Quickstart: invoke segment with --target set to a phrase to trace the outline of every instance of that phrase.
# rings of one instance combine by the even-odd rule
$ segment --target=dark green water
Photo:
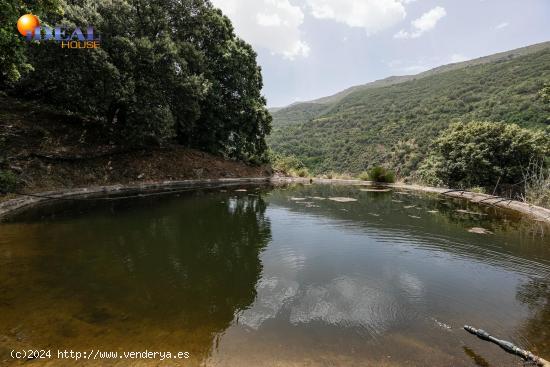
[[[112,202],[92,202],[43,208],[0,226],[0,365],[18,364],[8,357],[12,348],[137,351],[188,351],[192,357],[178,365],[190,366],[519,366],[518,360],[462,331],[463,323],[480,327],[550,359],[550,239],[547,226],[520,219],[514,214],[461,201],[410,193],[360,191],[360,187],[314,186],[274,188],[250,188],[246,191],[216,190]],[[74,365],[74,361],[27,361],[28,365]],[[471,227],[481,227],[493,232],[485,235],[467,232]],[[333,202],[330,197],[352,197],[358,201]],[[156,361],[141,361],[141,365],[169,365]],[[113,361],[103,361],[95,365],[113,365]],[[137,364],[118,360],[119,365]]]

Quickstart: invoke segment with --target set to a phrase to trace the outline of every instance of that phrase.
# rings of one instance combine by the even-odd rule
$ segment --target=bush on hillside
[[[544,87],[539,93],[539,95],[542,99],[544,103],[549,104],[550,104],[550,82],[548,83],[546,83]]]
[[[289,175],[293,171],[298,171],[303,169],[307,169],[304,164],[304,163],[294,156],[290,156],[272,155],[270,158],[271,163],[274,170],[284,174]]]
[[[549,113],[547,116],[546,123],[550,123],[550,82],[547,82],[544,87],[539,93],[539,95],[544,104],[546,112]],[[547,128],[550,132],[550,126],[547,126]]]
[[[8,193],[14,191],[17,185],[17,177],[13,172],[0,170],[0,194],[3,193]]]
[[[433,144],[429,156],[424,160],[419,169],[418,176],[424,182],[431,185],[458,188],[483,187],[493,190],[497,185],[521,188],[523,180],[523,171],[533,161],[543,161],[550,152],[550,137],[542,132],[524,129],[514,124],[483,122],[471,122],[466,124],[453,124],[438,137]]]
[[[297,170],[292,170],[289,172],[291,176],[295,176],[303,178],[308,177],[310,177],[310,173],[308,169],[304,167]]]
[[[364,171],[365,172],[360,173],[357,178],[360,180],[364,181],[368,181],[369,180],[369,176],[368,172]]]
[[[368,171],[368,176],[369,180],[376,182],[385,183],[391,183],[395,182],[395,174],[391,171],[386,169],[386,168],[379,166],[375,166]]]

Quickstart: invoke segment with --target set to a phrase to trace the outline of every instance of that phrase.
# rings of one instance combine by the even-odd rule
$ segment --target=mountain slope
[[[300,104],[274,112],[274,127],[269,143],[274,151],[286,155],[295,155],[316,173],[330,171],[358,173],[375,164],[384,164],[396,169],[403,175],[408,175],[415,170],[433,138],[453,121],[485,120],[511,122],[528,127],[550,130],[548,117],[550,112],[546,110],[537,94],[545,82],[550,80],[550,42],[462,63],[444,66],[412,77],[406,77],[385,85],[365,85],[343,95]]]
[[[422,78],[450,71],[483,64],[509,60],[541,51],[550,48],[550,41],[529,46],[495,54],[461,62],[441,66],[415,75],[393,76],[365,84],[350,87],[333,95],[316,99],[311,101],[301,102],[296,102],[288,106],[269,109],[273,116],[275,126],[290,123],[305,122],[315,116],[320,114],[352,93],[368,89],[388,86]]]

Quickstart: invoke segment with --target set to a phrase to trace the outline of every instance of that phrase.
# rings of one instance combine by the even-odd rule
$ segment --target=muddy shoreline
[[[397,189],[415,191],[438,194],[453,198],[465,199],[471,202],[505,209],[520,213],[536,221],[550,223],[550,210],[548,209],[513,200],[495,196],[459,190],[454,190],[415,185],[374,183],[369,181],[330,179],[319,179],[280,177],[235,178],[152,182],[136,184],[99,186],[54,191],[30,194],[34,196],[21,196],[0,203],[0,221],[32,207],[45,204],[52,201],[69,199],[94,199],[104,197],[137,196],[145,194],[171,192],[180,190],[193,189],[218,188],[244,185],[267,184],[275,185],[296,183],[307,184],[313,183],[322,184],[373,186],[382,186]]]

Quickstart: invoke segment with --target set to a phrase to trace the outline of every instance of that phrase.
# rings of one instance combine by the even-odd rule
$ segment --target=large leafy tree
[[[271,118],[265,107],[265,100],[260,93],[262,86],[261,70],[255,62],[256,54],[250,46],[234,36],[232,25],[227,17],[223,16],[221,11],[200,0],[171,1],[172,8],[170,12],[172,16],[171,22],[177,30],[176,37],[180,42],[196,46],[199,52],[205,56],[191,67],[206,77],[211,83],[207,96],[201,103],[204,111],[197,122],[196,136],[181,136],[181,138],[191,138],[202,148],[214,151],[228,151],[237,156],[250,152],[257,154],[266,150],[265,140],[260,138],[270,133]],[[207,128],[210,123],[221,128],[215,130]],[[251,124],[246,121],[251,120],[255,122]]]
[[[33,43],[27,56],[36,69],[18,84],[21,91],[42,98],[69,111],[94,117],[102,123],[98,127],[127,143],[160,144],[173,139],[182,144],[220,154],[243,159],[263,157],[266,151],[265,136],[269,133],[271,120],[261,93],[262,79],[255,53],[250,46],[235,36],[231,22],[207,0],[94,0],[68,1],[63,5],[64,15],[51,14],[44,19],[51,24],[62,24],[71,27],[92,24],[101,35],[101,48],[89,50],[63,49],[53,42]]]
[[[514,185],[519,189],[523,187],[522,181],[525,171],[533,162],[542,163],[550,153],[550,138],[545,132],[524,129],[514,124],[483,122],[472,122],[465,124],[461,123],[453,124],[439,136],[434,143],[430,154],[420,167],[419,174],[424,181],[430,184],[441,185],[457,188],[464,188],[481,187],[492,188],[498,185]]]
[[[2,0],[0,3],[0,88],[4,89],[16,82],[25,74],[33,70],[33,66],[27,59],[25,43],[24,38],[18,33],[16,25],[19,17],[25,14],[30,13],[40,16],[56,13],[58,14],[62,13],[62,9],[58,0],[38,0],[34,1],[12,0]]]

